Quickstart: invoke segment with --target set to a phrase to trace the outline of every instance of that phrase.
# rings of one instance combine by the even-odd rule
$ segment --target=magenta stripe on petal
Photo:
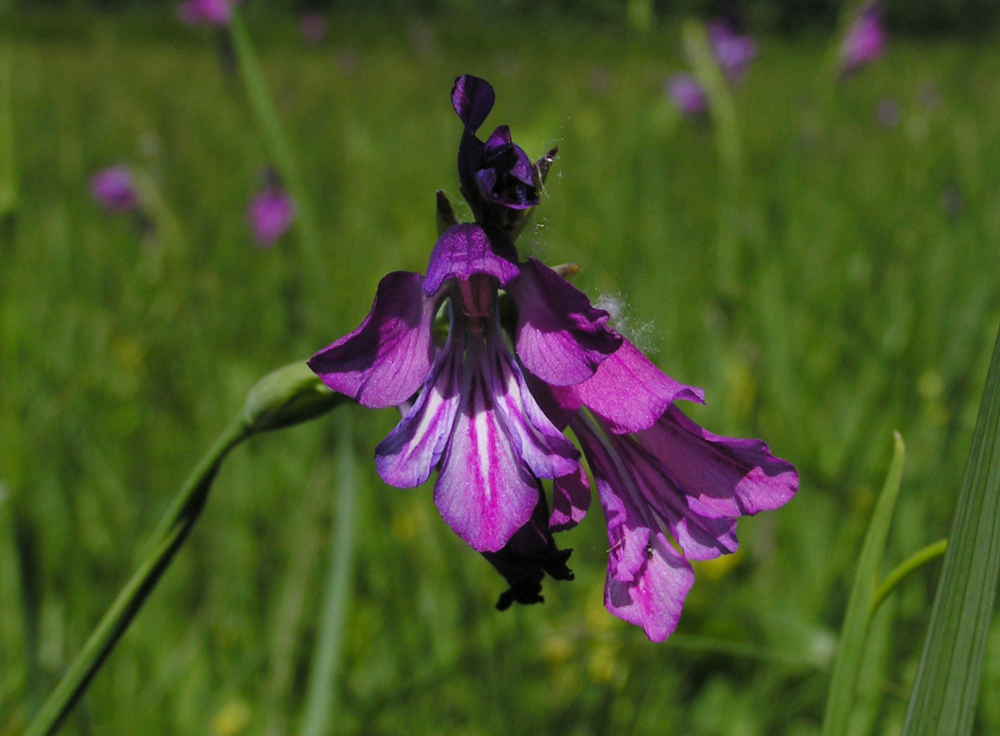
[[[516,337],[516,351],[527,369],[552,386],[565,386],[579,384],[594,376],[598,366],[622,346],[622,338],[607,327],[608,313],[593,307],[586,296],[554,271],[535,259],[531,259],[521,267],[521,278],[507,289],[518,305],[518,323]]]
[[[478,552],[497,552],[528,521],[538,501],[537,482],[519,458],[503,424],[487,380],[489,370],[487,350],[482,337],[473,335],[468,347],[462,377],[461,402],[450,440],[443,456],[434,495],[435,501],[443,518],[461,538]]]
[[[334,390],[356,399],[363,405],[372,408],[381,408],[398,405],[410,398],[422,385],[431,367],[433,355],[432,328],[435,312],[435,300],[425,297],[421,287],[421,276],[415,273],[392,272],[380,281],[372,310],[358,329],[315,354],[307,363],[326,385]]]

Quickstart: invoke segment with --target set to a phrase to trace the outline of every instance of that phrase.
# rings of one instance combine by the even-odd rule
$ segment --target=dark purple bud
[[[118,213],[135,210],[138,206],[138,199],[134,186],[133,177],[130,169],[125,166],[113,166],[101,170],[92,177],[90,185],[92,195],[103,208],[111,212]]]
[[[451,95],[453,107],[465,126],[472,134],[477,131],[491,111],[495,102],[495,93],[493,87],[483,79],[470,75],[462,75],[456,79]]]

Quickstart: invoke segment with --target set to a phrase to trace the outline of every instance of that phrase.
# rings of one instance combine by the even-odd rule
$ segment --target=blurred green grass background
[[[802,473],[802,491],[785,509],[740,523],[741,552],[700,567],[677,634],[661,646],[604,612],[602,598],[607,541],[599,506],[559,544],[573,548],[574,583],[545,583],[546,604],[499,613],[492,608],[504,581],[440,521],[428,488],[406,491],[385,487],[368,459],[399,415],[353,409],[361,489],[356,572],[337,698],[337,734],[679,734],[725,736],[818,734],[833,651],[861,538],[888,463],[893,427],[907,440],[907,466],[887,558],[892,565],[945,534],[964,468],[990,347],[1000,321],[1000,48],[986,40],[893,38],[883,61],[841,84],[819,72],[830,37],[761,38],[759,56],[734,98],[744,156],[741,188],[719,164],[713,127],[678,120],[663,95],[664,79],[683,68],[677,23],[647,34],[577,23],[332,16],[322,45],[305,45],[293,17],[253,15],[249,25],[318,212],[331,278],[326,294],[312,294],[293,235],[266,252],[253,246],[244,213],[268,160],[237,79],[220,64],[214,35],[152,15],[12,15],[0,30],[0,53],[10,54],[20,206],[0,234],[0,735],[19,734],[125,580],[173,491],[264,372],[310,354],[356,326],[368,310],[379,278],[390,270],[422,270],[435,238],[434,189],[458,196],[454,167],[460,127],[447,98],[454,76],[473,72],[496,85],[499,103],[487,124],[509,123],[516,141],[535,157],[557,143],[561,150],[533,231],[521,237],[521,253],[584,267],[575,282],[590,295],[622,298],[631,330],[672,377],[705,388],[708,405],[684,409],[715,433],[762,437]],[[68,734],[281,734],[298,728],[335,508],[333,422],[327,420],[249,442],[227,462],[192,538],[65,728]],[[937,565],[907,581],[874,623],[852,735],[898,732],[927,624]],[[131,219],[100,212],[87,190],[91,173],[116,162],[148,171],[178,221],[177,231],[142,232]],[[1000,732],[1000,628],[993,627],[976,733]],[[738,243],[738,291],[720,291],[717,250],[729,235]],[[899,104],[899,123],[880,126],[876,111],[885,99]],[[319,304],[329,305],[317,331],[309,314]]]

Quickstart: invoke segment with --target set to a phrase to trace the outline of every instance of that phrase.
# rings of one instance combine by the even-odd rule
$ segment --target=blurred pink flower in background
[[[295,216],[295,208],[293,200],[277,184],[269,183],[264,189],[251,199],[247,209],[247,216],[251,231],[258,245],[263,248],[272,246],[290,226]]]
[[[325,18],[321,14],[315,13],[311,13],[303,16],[300,23],[300,31],[303,38],[308,42],[314,44],[318,44],[325,38],[327,31],[327,23]]]
[[[885,43],[885,34],[883,29],[879,12],[876,4],[869,4],[862,8],[848,29],[841,47],[840,58],[841,71],[845,76],[853,73],[870,64],[880,58],[883,52]]]
[[[736,33],[732,25],[728,22],[719,20],[710,24],[708,31],[710,42],[715,59],[731,84],[737,84],[744,78],[750,63],[756,55],[757,51],[756,42],[748,35],[740,35]]]
[[[228,26],[232,18],[232,9],[240,0],[185,0],[178,8],[181,21],[189,25],[197,25],[203,23],[216,26]]]
[[[678,73],[671,76],[667,81],[665,91],[677,109],[682,115],[690,117],[699,117],[705,115],[708,109],[706,96],[700,85],[692,75],[684,73]]]
[[[111,212],[120,213],[135,210],[138,206],[138,199],[134,186],[133,177],[130,169],[126,166],[112,166],[98,171],[92,178],[90,184],[91,192],[95,200],[105,209]]]

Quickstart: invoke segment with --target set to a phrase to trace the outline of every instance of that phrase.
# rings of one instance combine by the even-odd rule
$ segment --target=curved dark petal
[[[475,133],[485,120],[494,106],[495,100],[495,93],[493,87],[483,79],[470,75],[462,75],[456,79],[451,94],[452,104],[457,114],[464,124],[471,132]]]
[[[677,382],[661,371],[627,340],[623,340],[620,349],[601,363],[593,377],[579,385],[566,387],[552,386],[551,393],[561,418],[576,412],[581,406],[585,406],[603,419],[610,432],[617,434],[636,432],[651,427],[674,401],[681,399],[703,403],[703,390]],[[554,421],[559,422],[551,412]]]
[[[462,374],[461,399],[450,439],[443,455],[434,494],[435,502],[443,518],[459,536],[478,552],[495,552],[501,550],[519,528],[527,523],[538,501],[537,481],[519,455],[509,435],[491,387],[489,358],[484,340],[474,335],[469,342]]]
[[[552,492],[553,500],[553,509],[549,521],[549,528],[554,532],[565,531],[574,527],[584,518],[589,508],[591,500],[591,491],[585,468],[580,464],[575,472],[554,479]]]
[[[516,351],[523,364],[539,378],[553,386],[564,386],[580,384],[593,376],[600,365],[623,345],[622,337],[607,327],[608,312],[594,308],[586,296],[554,271],[535,259],[531,259],[521,267],[521,278],[507,290],[518,305],[518,323],[516,333]]]
[[[493,132],[484,143],[484,154],[488,158],[498,155],[506,149],[514,146],[508,125],[499,125]]]
[[[416,402],[390,434],[376,448],[376,467],[383,480],[390,485],[402,488],[414,487],[426,481],[443,454],[453,426],[459,403],[464,343],[462,330],[453,330],[446,346],[437,360]]]
[[[716,435],[702,428],[683,414],[676,406],[670,406],[660,419],[649,429],[637,433],[636,437],[640,444],[656,457],[687,498],[690,508],[700,515],[717,518],[756,514],[761,511],[776,509],[789,501],[798,489],[798,476],[793,464],[772,455],[764,442],[756,439],[735,439]]]
[[[359,328],[315,354],[308,362],[311,369],[332,389],[358,400],[362,405],[372,408],[382,408],[402,403],[415,393],[427,377],[433,358],[432,325],[435,314],[435,299],[426,297],[421,288],[421,276],[415,273],[392,272],[380,281],[371,311]]]
[[[574,580],[574,575],[566,564],[573,550],[559,550],[546,523],[547,507],[544,495],[539,487],[539,499],[529,522],[519,529],[500,551],[481,553],[507,581],[510,588],[501,595],[497,603],[498,610],[506,610],[513,603],[527,605],[545,602],[540,592],[545,573],[556,580]]]
[[[511,175],[525,185],[534,188],[535,184],[534,174],[531,161],[525,151],[515,144],[513,150],[516,158],[514,164],[510,169]],[[538,205],[538,199],[535,195],[532,205]]]
[[[495,170],[491,168],[485,168],[475,172],[475,178],[476,186],[481,196],[484,200],[491,201],[493,197],[492,193],[497,181],[497,175]]]
[[[517,264],[517,252],[512,242],[498,230],[475,224],[459,224],[449,229],[439,238],[430,257],[427,276],[423,283],[424,293],[429,296],[435,294],[447,279],[454,278],[465,281],[478,272],[495,277],[501,286],[505,288],[519,277],[520,271]]]

